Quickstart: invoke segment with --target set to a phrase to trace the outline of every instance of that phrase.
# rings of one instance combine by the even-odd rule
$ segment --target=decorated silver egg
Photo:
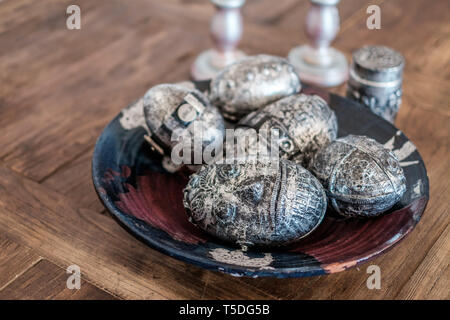
[[[275,129],[279,131],[279,139],[278,141],[280,157],[294,161],[306,167],[316,152],[327,145],[337,137],[337,131],[338,127],[335,113],[322,98],[316,95],[297,94],[286,97],[266,106],[261,110],[253,112],[247,116],[238,123],[238,127],[255,129],[260,132],[270,132]]]
[[[327,192],[330,204],[335,211],[345,217],[371,217],[379,215],[389,209],[400,200],[406,189],[406,180],[402,169],[396,156],[388,149],[373,139],[363,136],[351,135],[338,139],[317,153],[310,168],[313,173],[322,183]]]
[[[288,63],[286,59],[268,55],[258,55],[243,59],[223,69],[212,81],[210,87],[211,88],[210,97],[212,103],[220,108],[225,118],[231,121],[237,121],[247,114],[283,97],[299,92],[301,88],[300,80],[293,67]]]
[[[268,246],[289,243],[304,237],[313,231],[320,223],[324,217],[327,205],[326,195],[319,181],[309,172],[299,165],[287,160],[280,160],[276,165],[260,162],[252,162],[228,164],[216,164],[202,167],[197,173],[192,175],[188,184],[184,191],[184,204],[191,222],[212,235],[224,240],[238,244],[244,249],[249,246],[260,245]]]
[[[146,140],[151,144],[152,148],[163,155],[170,156],[174,161],[174,150],[176,147],[176,158],[182,158],[184,164],[198,164],[202,162],[202,150],[208,146],[220,148],[223,142],[225,131],[225,127],[223,118],[217,108],[211,105],[207,97],[197,90],[184,86],[172,84],[161,84],[152,88],[144,95],[143,102],[145,121],[150,133]],[[182,153],[187,150],[188,155]]]

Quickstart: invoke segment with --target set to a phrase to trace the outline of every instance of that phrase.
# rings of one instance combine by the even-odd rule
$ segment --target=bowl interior
[[[402,199],[384,215],[370,219],[342,219],[328,212],[323,222],[311,235],[287,247],[265,251],[252,251],[244,253],[237,248],[211,237],[189,222],[182,203],[182,191],[188,180],[188,174],[184,172],[169,174],[160,166],[161,158],[151,151],[144,139],[145,129],[139,126],[124,126],[121,118],[128,116],[129,111],[124,111],[111,121],[98,139],[93,158],[93,178],[95,187],[102,202],[126,229],[151,246],[174,257],[209,269],[222,271],[238,276],[253,276],[296,277],[338,272],[366,261],[389,249],[411,231],[420,219],[428,200],[428,180],[424,164],[416,148],[403,133],[383,119],[373,114],[364,107],[347,99],[310,87],[304,87],[303,92],[322,96],[336,113],[339,126],[339,136],[358,134],[369,136],[393,150],[400,159],[407,181],[407,189]]]

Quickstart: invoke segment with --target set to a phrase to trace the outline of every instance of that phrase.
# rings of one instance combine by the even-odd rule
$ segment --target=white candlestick
[[[214,45],[212,49],[202,52],[197,58],[191,68],[191,75],[193,79],[198,81],[211,79],[222,69],[226,66],[244,57],[244,53],[236,49],[238,43],[242,35],[242,18],[240,9],[246,0],[210,0],[216,6],[217,11],[212,20],[211,25],[211,35]]]
[[[288,56],[289,61],[294,65],[300,77],[301,81],[321,86],[336,86],[342,83],[348,79],[348,64],[344,55],[339,51],[331,47],[330,44],[336,36],[339,30],[339,14],[336,6],[340,0],[310,0],[312,6],[307,15],[306,22],[306,33],[311,42],[310,45],[305,45],[293,48],[290,52]]]

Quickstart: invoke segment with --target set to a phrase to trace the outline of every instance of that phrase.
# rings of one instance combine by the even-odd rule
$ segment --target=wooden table
[[[255,279],[237,278],[203,269],[178,261],[149,248],[128,234],[110,217],[97,198],[91,182],[90,163],[95,142],[103,127],[126,105],[157,83],[181,81],[188,78],[190,65],[199,51],[210,46],[208,31],[213,8],[206,0],[62,0],[0,0],[0,298],[121,299],[216,299],[240,298],[259,299],[448,299],[450,284],[449,260],[450,154],[450,2],[446,0],[394,0],[343,0],[340,5],[341,31],[334,44],[350,58],[350,53],[365,44],[383,44],[401,51],[407,59],[404,80],[404,99],[396,124],[417,146],[426,164],[431,184],[431,198],[423,218],[413,232],[395,248],[366,265],[337,274],[301,279]],[[249,54],[264,53],[286,56],[290,48],[306,41],[302,31],[308,2],[295,0],[248,0],[244,10],[245,32],[241,47]],[[67,30],[66,25],[66,7],[74,2],[81,7],[82,30]],[[81,267],[82,281],[80,290],[66,289],[66,268],[73,263]],[[368,276],[366,268],[370,263],[381,267],[381,290],[369,290],[366,285]],[[381,30],[367,30],[368,4],[378,4],[381,8]],[[332,90],[342,94],[345,86]]]

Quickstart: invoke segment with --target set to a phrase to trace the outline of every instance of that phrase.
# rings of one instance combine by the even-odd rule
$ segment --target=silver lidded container
[[[383,46],[364,46],[353,53],[349,79],[347,87],[347,97],[361,103],[369,108],[374,113],[393,123],[395,119],[401,103],[402,89],[402,76],[405,63],[404,57],[398,52],[390,48]]]

